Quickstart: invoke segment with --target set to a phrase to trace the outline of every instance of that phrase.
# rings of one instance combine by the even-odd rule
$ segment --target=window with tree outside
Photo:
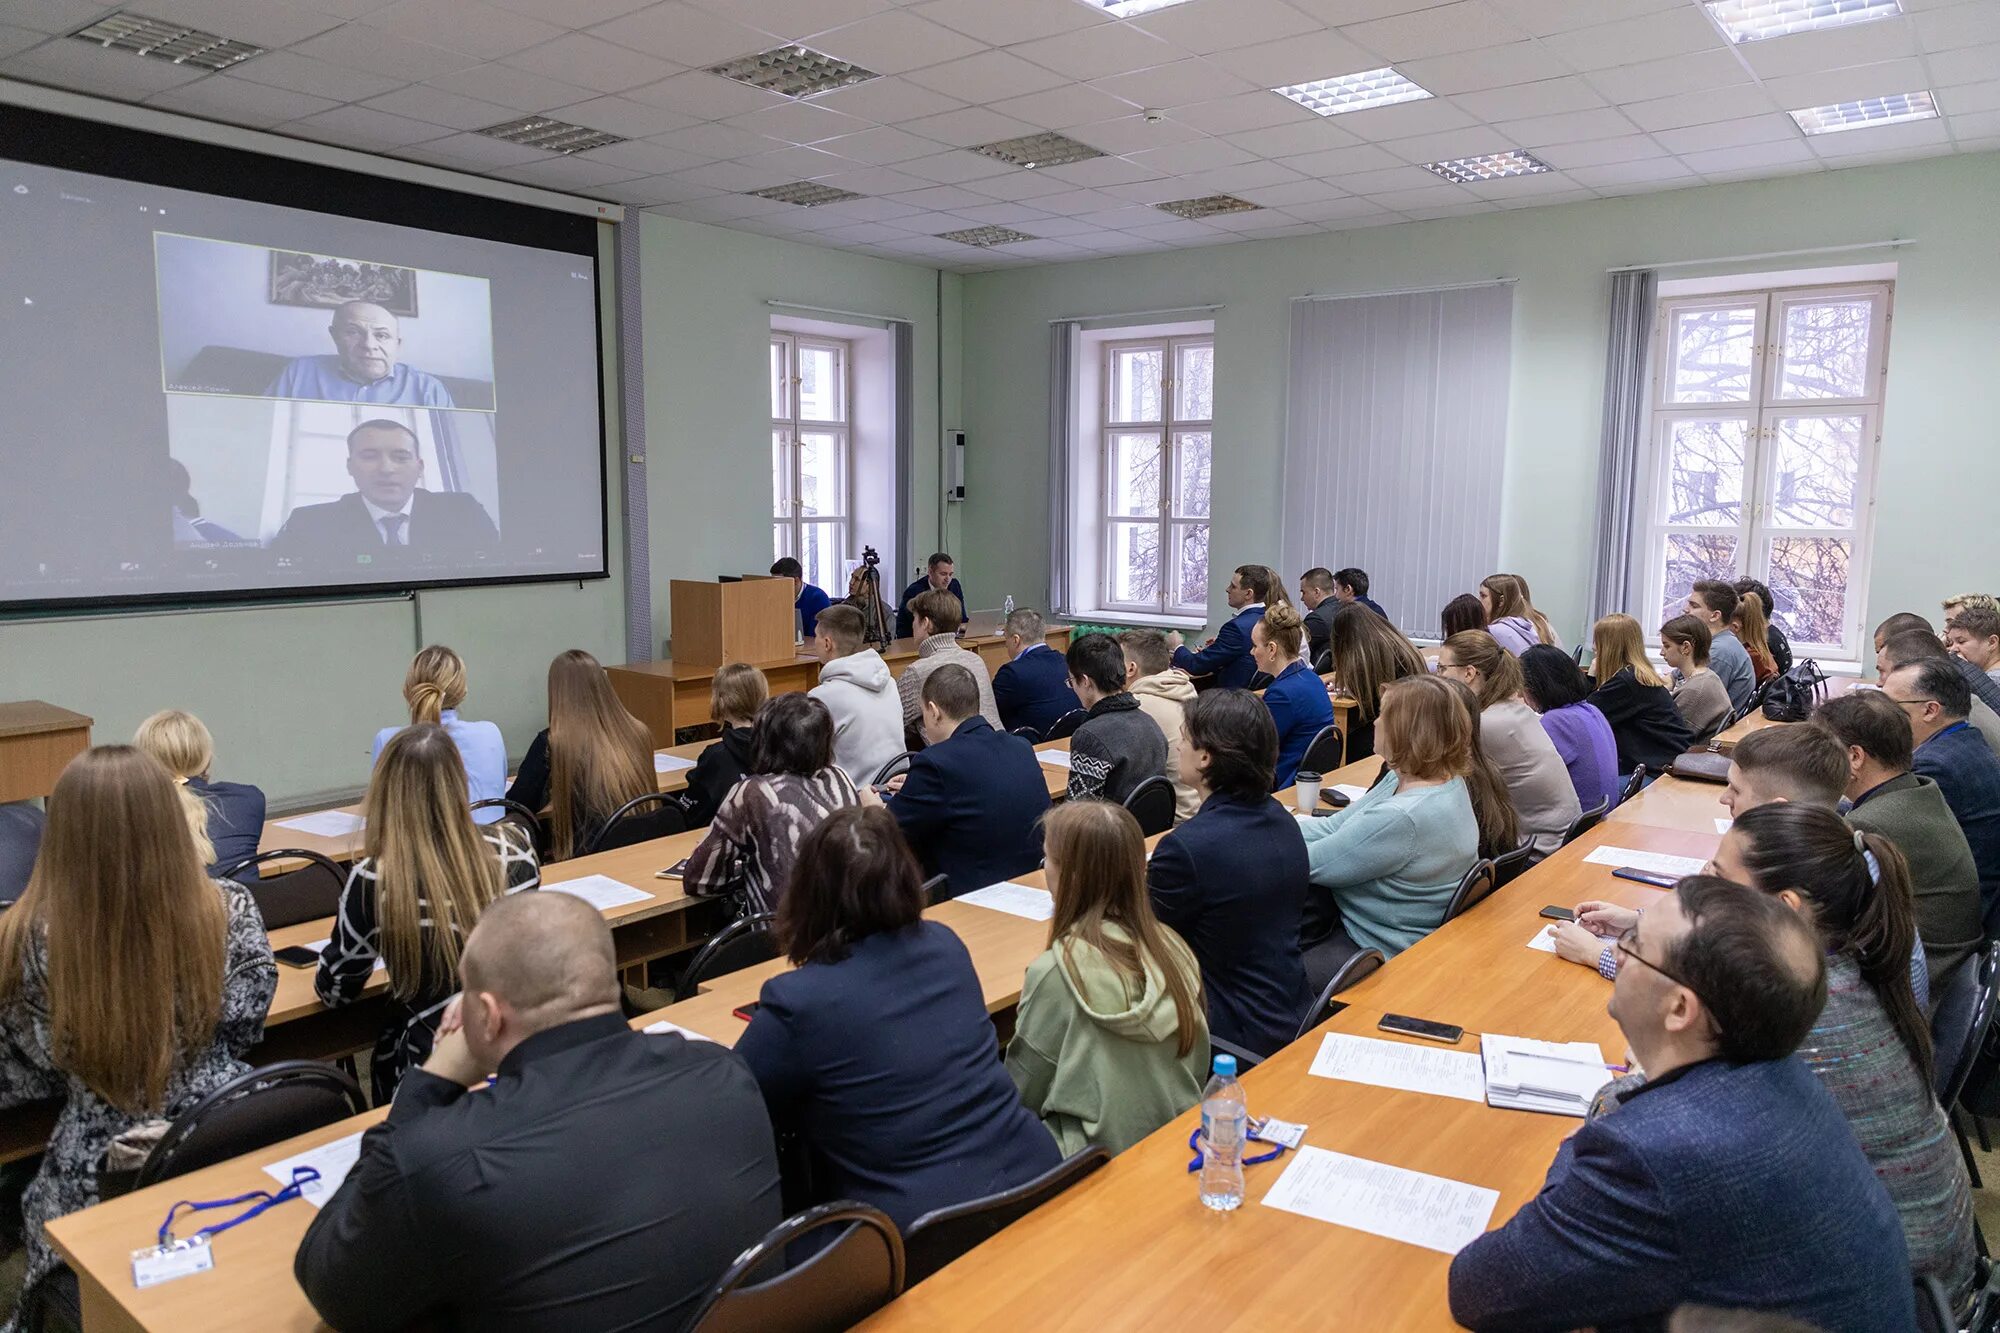
[[[1107,343],[1104,348],[1104,402],[1101,422],[1104,556],[1100,602],[1104,610],[1200,615],[1207,602],[1214,367],[1213,335]]]
[[[850,446],[849,387],[850,347],[844,342],[774,332],[770,340],[770,367],[775,557],[794,556],[800,560],[805,580],[841,597],[846,590],[839,580],[848,545]]]
[[[1852,660],[1861,653],[1872,492],[1880,434],[1892,289],[1886,282],[1851,286],[1785,289],[1661,299],[1656,325],[1652,423],[1655,452],[1646,553],[1647,601],[1665,618],[1680,613],[1694,581],[1755,577],[1772,588],[1775,620],[1802,653]]]

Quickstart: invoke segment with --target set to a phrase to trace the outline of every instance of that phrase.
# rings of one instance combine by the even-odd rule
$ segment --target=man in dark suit
[[[1331,571],[1323,567],[1314,567],[1301,576],[1299,585],[1300,603],[1306,610],[1304,624],[1307,635],[1311,662],[1316,668],[1323,655],[1330,651],[1333,620],[1343,603],[1335,596],[1335,578]]]
[[[404,425],[387,419],[373,419],[356,426],[347,437],[347,470],[358,490],[335,501],[295,508],[268,547],[276,555],[319,563],[352,564],[365,554],[374,561],[407,559],[411,554],[463,557],[498,546],[495,524],[476,498],[464,492],[434,492],[421,488],[425,468],[416,435]]]
[[[1047,645],[1044,619],[1038,611],[1022,608],[1011,613],[1003,628],[1004,643],[1010,658],[993,676],[992,689],[1003,727],[1009,731],[1025,726],[1044,736],[1060,717],[1084,707],[1070,684],[1064,656]]]
[[[1173,652],[1172,665],[1193,677],[1208,677],[1207,685],[1220,688],[1246,688],[1257,671],[1250,654],[1252,626],[1262,619],[1271,588],[1272,571],[1261,565],[1247,565],[1236,568],[1224,592],[1228,605],[1236,613],[1198,653],[1187,650],[1178,631],[1168,635]]]
[[[894,634],[897,639],[911,638],[915,632],[911,604],[915,598],[927,591],[948,591],[958,598],[961,609],[960,624],[968,623],[969,614],[963,609],[968,605],[959,581],[955,577],[955,565],[952,555],[939,551],[930,556],[927,563],[927,574],[907,585],[897,603]]]
[[[549,892],[506,896],[488,907],[464,947],[461,1001],[447,1014],[430,1059],[403,1079],[386,1120],[366,1133],[353,1169],[310,1225],[295,1259],[295,1275],[317,1312],[340,1329],[389,1329],[412,1325],[521,1331],[560,1328],[679,1328],[738,1254],[781,1220],[782,1208],[773,1132],[761,1092],[741,1058],[714,1043],[633,1032],[622,1015],[611,935],[597,909],[570,895]]]
[[[1348,567],[1334,573],[1334,591],[1337,601],[1343,605],[1357,603],[1388,619],[1386,611],[1368,596],[1370,581],[1368,574],[1359,568]]]
[[[1714,877],[1694,876],[1652,905],[1625,939],[1610,1009],[1644,1072],[1607,1085],[1581,1130],[1561,1145],[1542,1191],[1503,1226],[1480,1237],[1456,1255],[1449,1274],[1451,1313],[1473,1330],[1658,1327],[1683,1303],[1785,1314],[1832,1333],[1862,1333],[1915,1326],[1910,1270],[1900,1218],[1839,1109],[1814,1073],[1792,1055],[1819,1015],[1827,988],[1823,948],[1810,922],[1779,900]]]
[[[1914,746],[1912,771],[1936,783],[1970,847],[1978,873],[1987,935],[2000,934],[2000,764],[1968,721],[1973,696],[1950,658],[1929,657],[1892,669],[1882,681],[1883,693],[1910,717]]]
[[[921,698],[923,732],[928,746],[911,757],[911,767],[887,805],[929,876],[944,873],[949,879],[946,897],[978,889],[1033,871],[1043,856],[1039,821],[1050,805],[1043,769],[1027,740],[997,731],[981,716],[978,683],[967,668],[951,663],[932,671],[924,682]]]

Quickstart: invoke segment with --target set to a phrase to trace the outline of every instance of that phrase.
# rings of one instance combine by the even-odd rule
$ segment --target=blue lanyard
[[[1194,1157],[1189,1163],[1187,1169],[1190,1173],[1200,1170],[1204,1163],[1204,1155],[1200,1149],[1199,1144],[1201,1131],[1198,1127],[1190,1133],[1189,1148],[1194,1151]],[[1286,1150],[1284,1144],[1276,1144],[1270,1151],[1260,1154],[1243,1157],[1239,1163],[1243,1166],[1253,1165],[1272,1160],[1278,1157]],[[1247,1135],[1247,1139],[1257,1139],[1257,1134],[1253,1127]]]
[[[163,1248],[173,1244],[172,1233],[173,1223],[183,1210],[193,1212],[250,1203],[255,1205],[237,1216],[201,1229],[194,1237],[211,1237],[250,1220],[271,1208],[290,1199],[302,1197],[303,1186],[320,1180],[320,1173],[312,1167],[297,1167],[293,1170],[291,1183],[274,1193],[262,1190],[227,1199],[212,1201],[182,1201],[174,1204],[158,1232],[158,1245]]]

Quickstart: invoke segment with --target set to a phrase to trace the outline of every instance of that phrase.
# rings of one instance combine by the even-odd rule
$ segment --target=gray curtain
[[[646,418],[639,215],[635,211],[613,228],[613,250],[617,284],[617,295],[623,519],[623,571],[625,580],[627,661],[653,661],[663,651],[654,636],[646,456]]]
[[[1074,363],[1080,327],[1077,321],[1056,321],[1050,325],[1048,486],[1050,499],[1050,553],[1049,610],[1054,614],[1069,614],[1072,608],[1070,541],[1072,528],[1070,485],[1071,458],[1075,435],[1072,407]]]
[[[915,403],[914,368],[914,326],[910,321],[898,320],[890,324],[893,343],[894,371],[893,401],[895,405],[895,474],[897,486],[895,513],[894,549],[887,559],[893,571],[908,569],[915,558],[911,549],[911,517],[913,496],[909,494],[913,463]]]
[[[1630,594],[1640,479],[1646,452],[1650,343],[1658,279],[1654,270],[1616,272],[1611,275],[1610,316],[1601,439],[1596,544],[1589,607],[1591,624],[1605,614],[1626,609]]]

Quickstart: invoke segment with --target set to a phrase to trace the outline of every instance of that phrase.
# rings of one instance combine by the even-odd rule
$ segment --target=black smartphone
[[[1556,905],[1548,905],[1541,909],[1539,915],[1544,918],[1559,921],[1573,922],[1577,918],[1574,910]]]
[[[1399,1034],[1446,1044],[1456,1044],[1464,1037],[1463,1027],[1408,1016],[1393,1014],[1384,1014],[1378,1023],[1378,1029]]]
[[[303,946],[295,945],[273,950],[273,956],[277,961],[291,967],[304,968],[316,966],[320,958],[320,951]]]
[[[760,1007],[760,1001],[751,1001],[736,1008],[732,1011],[735,1016],[745,1021],[749,1021]]]
[[[1351,803],[1351,799],[1346,793],[1338,791],[1331,787],[1322,788],[1320,795],[1321,803],[1336,809],[1344,808]]]
[[[1675,876],[1664,875],[1631,867],[1619,867],[1612,870],[1613,877],[1630,880],[1670,890],[1679,882]]]
[[[671,866],[656,872],[656,877],[663,879],[678,879],[682,878],[690,858],[684,858]]]

